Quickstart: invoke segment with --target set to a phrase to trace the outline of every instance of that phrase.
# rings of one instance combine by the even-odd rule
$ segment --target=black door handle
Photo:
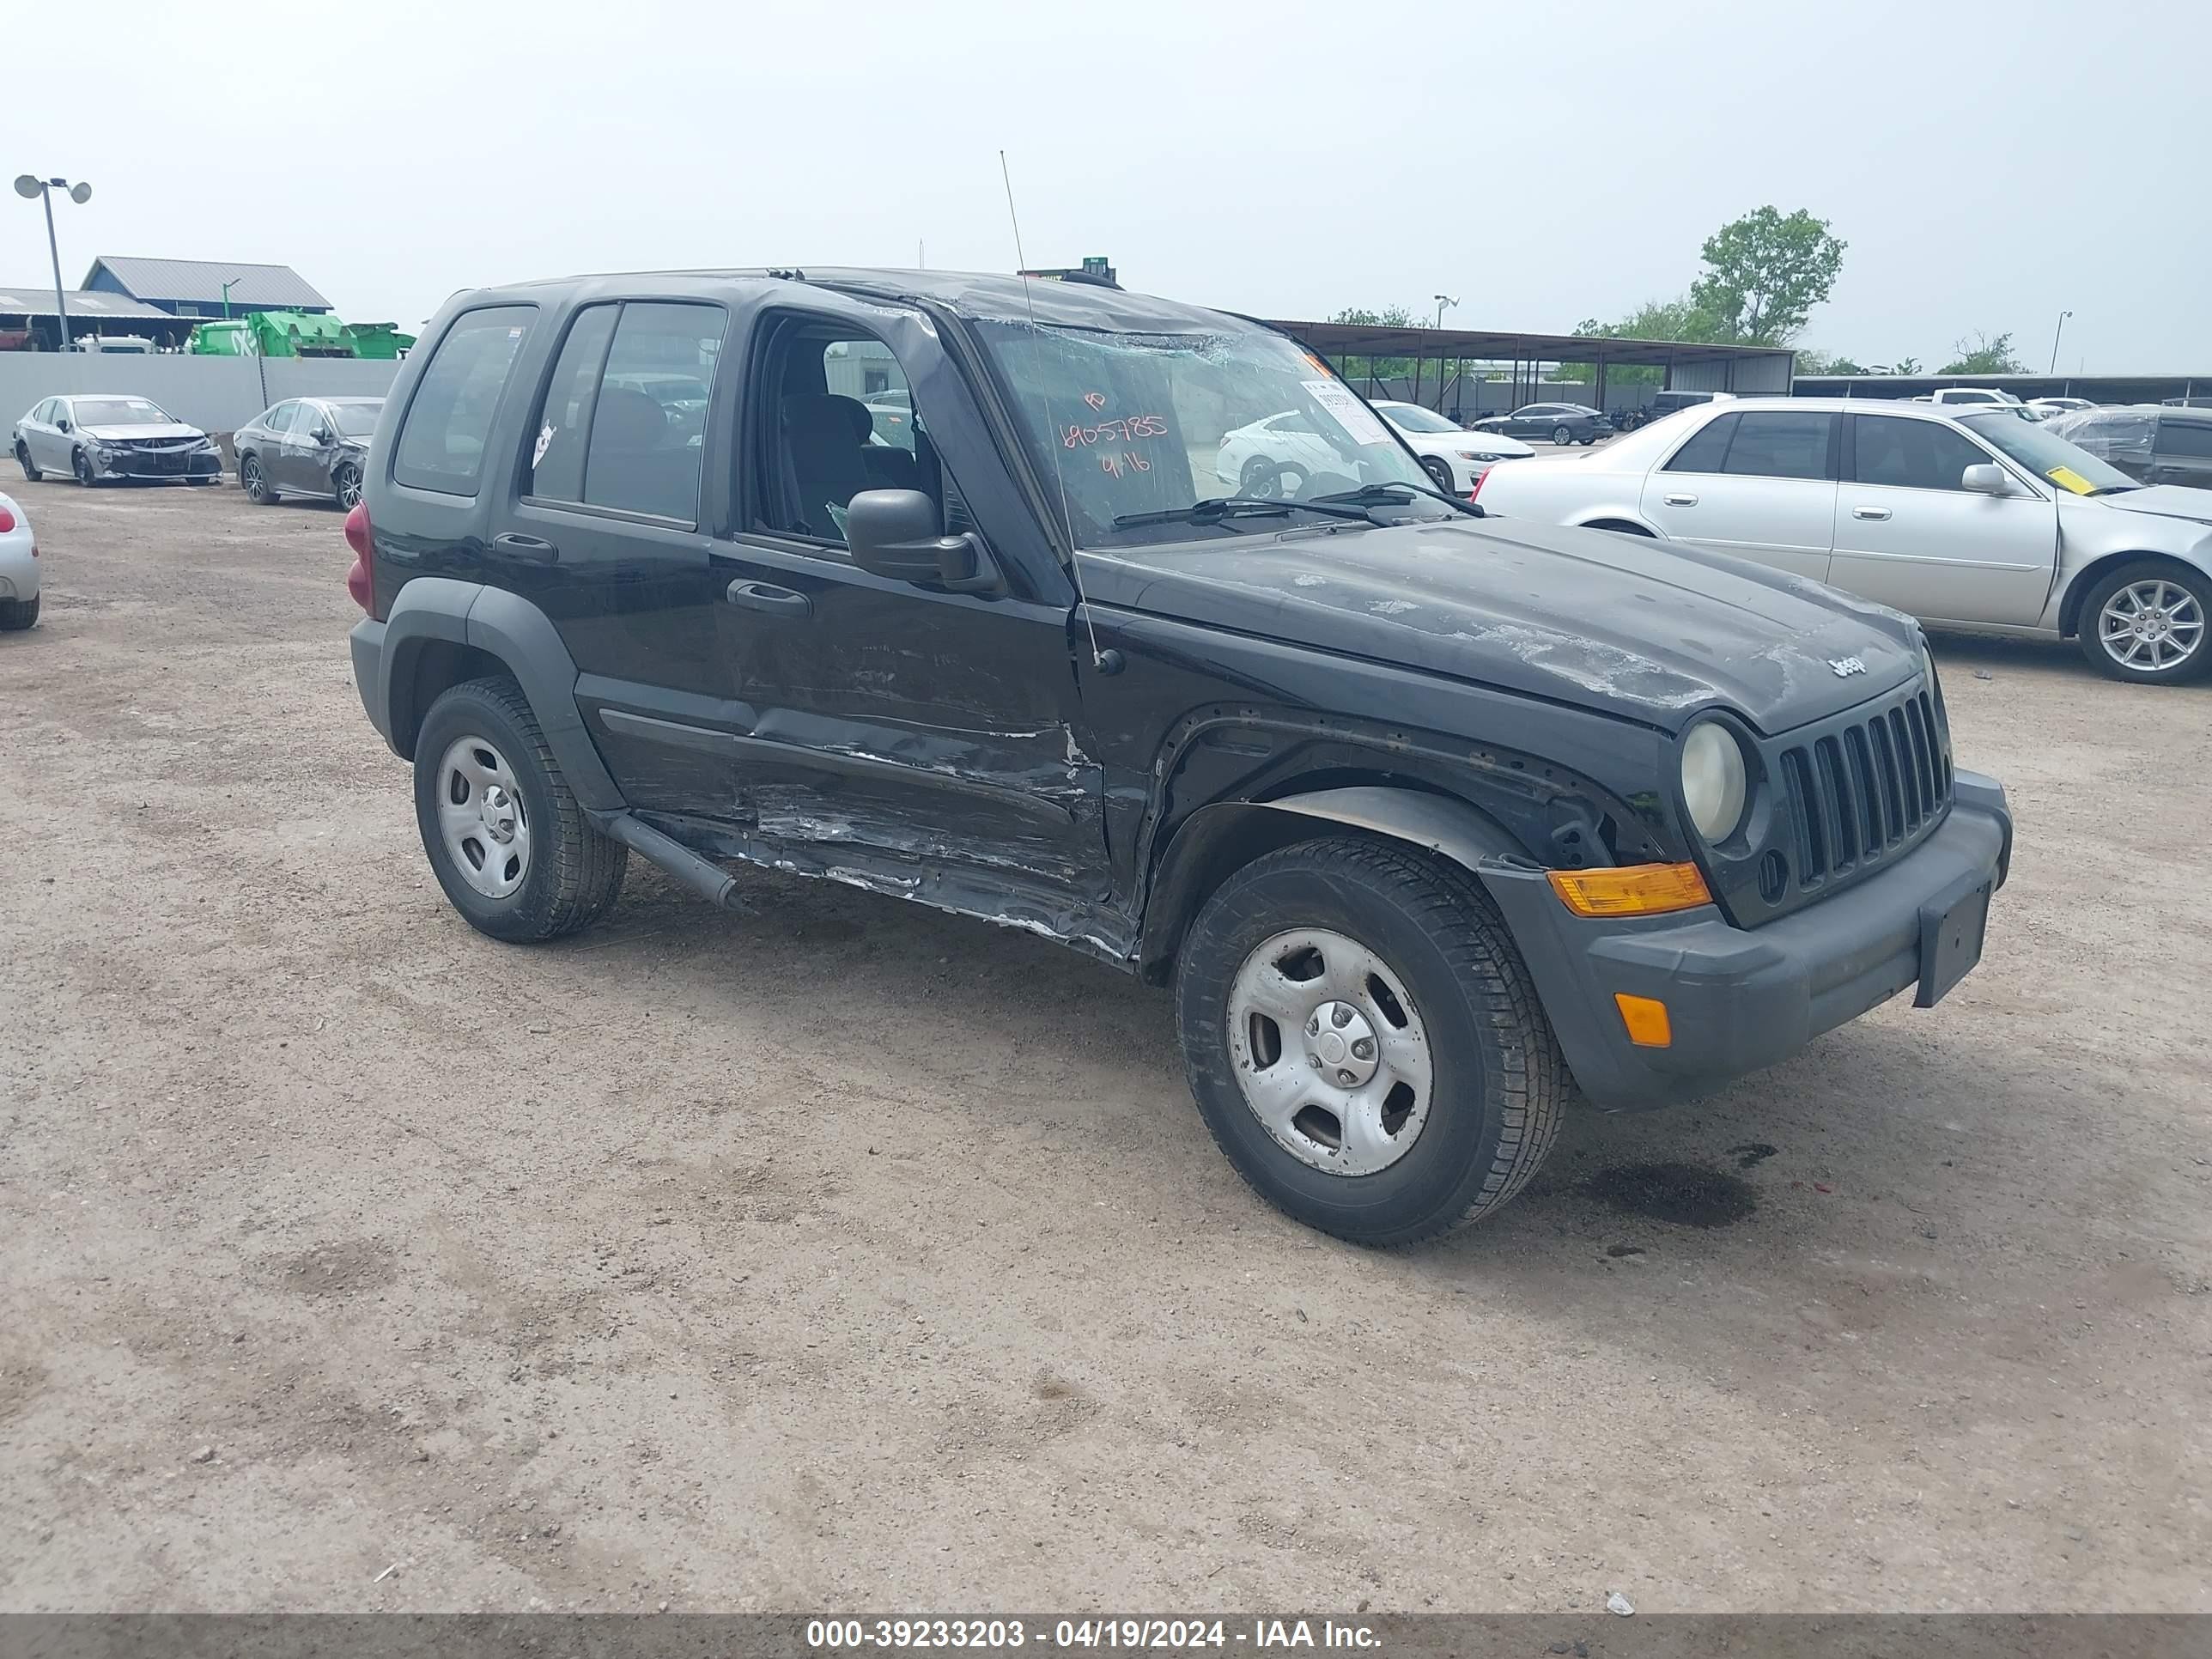
[[[496,556],[538,563],[554,563],[559,557],[558,550],[554,544],[537,538],[507,532],[494,538],[491,549]]]
[[[811,601],[804,593],[750,579],[739,579],[730,582],[725,595],[732,605],[778,616],[798,617],[811,615]]]

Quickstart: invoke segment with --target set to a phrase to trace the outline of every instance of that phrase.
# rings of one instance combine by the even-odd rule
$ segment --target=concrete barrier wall
[[[295,396],[380,396],[389,389],[401,364],[393,360],[231,358],[170,354],[0,352],[0,432],[49,396],[93,393],[131,393],[149,398],[179,419],[211,432],[231,432],[277,400]]]

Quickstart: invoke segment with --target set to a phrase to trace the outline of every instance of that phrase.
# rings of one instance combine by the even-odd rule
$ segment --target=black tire
[[[1412,1245],[1481,1218],[1510,1200],[1534,1173],[1557,1138],[1571,1079],[1529,975],[1510,933],[1475,880],[1457,866],[1408,848],[1350,838],[1328,838],[1284,848],[1234,872],[1206,902],[1179,953],[1176,988],[1178,1032],[1191,1088],[1215,1141],[1253,1189],[1294,1219],[1352,1243],[1384,1246]],[[1286,931],[1311,927],[1342,933],[1375,953],[1404,984],[1428,1033],[1433,1077],[1426,1116],[1412,1146],[1376,1172],[1351,1177],[1313,1166],[1285,1149],[1244,1100],[1229,1030],[1230,991],[1242,965],[1263,943]]]
[[[95,482],[88,459],[82,448],[78,448],[72,453],[72,472],[76,483],[82,487],[92,488]]]
[[[1455,493],[1450,469],[1448,464],[1440,458],[1431,456],[1422,458],[1421,462],[1423,468],[1436,488],[1447,494]]]
[[[44,474],[32,461],[27,444],[19,439],[15,446],[15,452],[20,468],[26,481],[34,483],[40,482]]]
[[[1281,493],[1281,468],[1269,458],[1255,456],[1249,459],[1240,471],[1239,491],[1243,496],[1275,500]]]
[[[35,625],[40,616],[41,596],[33,596],[31,599],[0,601],[0,631],[15,631],[27,629]]]
[[[568,787],[533,712],[515,680],[498,676],[449,688],[432,704],[416,740],[415,791],[419,833],[433,868],[449,901],[474,927],[491,937],[510,942],[538,942],[574,933],[595,922],[616,902],[626,869],[627,848],[594,830]],[[488,740],[514,770],[532,843],[531,863],[514,893],[496,899],[477,892],[459,872],[438,830],[438,775],[441,758],[453,743],[471,736]]]
[[[333,471],[332,479],[336,502],[342,510],[349,511],[361,501],[362,488],[362,475],[359,467],[349,462],[342,464]]]
[[[2173,684],[2197,679],[2212,667],[2212,581],[2202,574],[2175,563],[2146,559],[2124,565],[2100,580],[2086,598],[2077,617],[2077,639],[2088,661],[2108,678],[2140,684]],[[2182,597],[2162,609],[2179,625],[2195,624],[2188,635],[2194,641],[2182,658],[2160,669],[2131,666],[2106,642],[2101,621],[2106,608],[2123,589],[2146,583],[2162,583],[2167,592]],[[2131,642],[2131,636],[2121,635],[2121,642]]]
[[[1599,434],[1593,429],[1583,437],[1579,441],[1585,447],[1594,447],[1598,441]]]
[[[1573,434],[1571,427],[1562,424],[1555,428],[1552,434],[1553,441],[1556,447],[1569,447],[1574,441]]]
[[[278,505],[279,495],[270,483],[258,457],[250,452],[240,457],[240,483],[249,501],[258,506]]]

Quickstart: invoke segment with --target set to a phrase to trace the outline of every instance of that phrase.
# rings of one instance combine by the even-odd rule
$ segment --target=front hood
[[[2096,505],[2123,511],[2212,523],[2212,490],[2177,485],[2156,485],[2095,498]]]
[[[1918,630],[1903,616],[1812,582],[1722,556],[1641,538],[1515,520],[1459,520],[1343,532],[1239,532],[1204,542],[1085,552],[1079,558],[1090,601],[1406,666],[1592,708],[1674,730],[1705,706],[1731,708],[1764,733],[1777,733],[1845,708],[1908,680],[1918,669]],[[1832,665],[1854,658],[1864,667],[1840,677]]]
[[[151,423],[84,427],[78,428],[84,435],[99,441],[114,442],[199,439],[205,435],[199,430],[181,422]]]

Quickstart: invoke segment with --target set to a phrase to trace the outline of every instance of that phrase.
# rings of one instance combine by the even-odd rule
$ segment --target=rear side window
[[[1832,416],[1826,413],[1753,412],[1741,415],[1722,469],[1728,474],[1796,479],[1821,480],[1829,477],[1828,460]]]
[[[271,407],[258,417],[258,423],[271,433],[280,434],[289,427],[295,404],[289,400]]]
[[[1677,451],[1667,464],[1666,471],[1717,474],[1721,471],[1736,426],[1742,416],[1730,413],[1711,421]]]
[[[2158,454],[2190,459],[2212,459],[2212,424],[2166,419],[2160,422],[2156,447]]]
[[[585,448],[592,408],[620,307],[607,303],[580,311],[571,325],[543,404],[534,440],[529,494],[545,500],[582,501]]]
[[[1966,467],[1990,462],[1990,455],[1947,426],[1933,422],[1896,417],[1861,416],[1856,416],[1854,479],[1862,484],[1960,491]]]
[[[536,314],[535,307],[507,305],[467,312],[457,319],[437,347],[416,389],[396,445],[392,476],[399,484],[471,498],[479,491],[488,445],[503,390]]]
[[[587,503],[696,523],[706,413],[724,331],[724,312],[708,304],[625,303],[616,327],[590,427],[582,499]]]

